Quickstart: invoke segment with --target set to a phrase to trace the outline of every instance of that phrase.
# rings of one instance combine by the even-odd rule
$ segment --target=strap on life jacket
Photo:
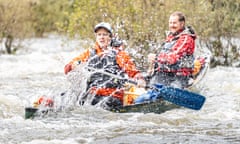
[[[90,77],[87,82],[87,90],[90,88],[96,94],[100,96],[110,96],[110,95],[119,99],[122,101],[123,97],[123,92],[119,91],[123,86],[125,82],[121,80],[113,78],[108,75],[98,72],[94,72]],[[113,74],[124,76],[124,73],[120,68],[117,63],[116,58],[117,52],[113,50],[114,51],[110,51],[106,54],[98,55],[94,54],[94,51],[90,52],[92,53],[92,57],[90,57],[88,63],[88,67],[92,67],[96,69],[102,69],[107,72]]]

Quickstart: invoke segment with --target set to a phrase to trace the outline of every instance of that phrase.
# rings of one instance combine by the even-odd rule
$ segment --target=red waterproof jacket
[[[174,33],[169,33],[169,34],[166,39],[164,45],[163,43],[162,49],[158,56],[157,55],[158,69],[160,71],[169,72],[173,72],[179,74],[177,75],[181,75],[186,76],[191,74],[193,70],[194,65],[193,62],[194,61],[193,56],[194,51],[195,47],[195,40],[196,36],[193,31],[190,27],[186,27],[185,29],[173,34]]]

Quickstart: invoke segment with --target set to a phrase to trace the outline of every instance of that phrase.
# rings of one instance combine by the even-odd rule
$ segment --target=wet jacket
[[[134,63],[130,57],[125,51],[119,50],[107,50],[106,54],[99,46],[96,42],[94,49],[89,49],[83,53],[73,59],[70,63],[70,64],[82,62],[87,62],[89,67],[92,67],[96,69],[100,69],[110,73],[113,74],[123,76],[126,74],[130,77],[132,78],[139,72],[136,68],[135,64]],[[109,95],[116,97],[122,101],[123,97],[123,90],[121,90],[123,83],[121,80],[118,80],[113,78],[108,75],[103,74],[98,72],[97,72],[93,74],[92,74],[90,78],[88,80],[88,87],[87,89],[91,88],[92,92],[93,92],[97,95],[102,96],[111,96]]]
[[[194,32],[191,27],[185,27],[184,29],[176,33],[169,33],[165,41],[162,46],[162,48],[158,56],[157,57],[157,62],[155,66],[155,69],[162,72],[170,72],[175,73],[178,75],[186,76],[191,75],[194,65],[194,59],[193,55],[195,47],[195,40],[196,36]]]

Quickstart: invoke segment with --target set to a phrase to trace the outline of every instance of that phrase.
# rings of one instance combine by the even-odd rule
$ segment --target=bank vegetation
[[[2,45],[0,52],[12,54],[20,48],[17,46],[13,46],[13,42],[26,38],[33,37],[42,37],[46,34],[54,32],[55,33],[72,37],[78,36],[82,39],[89,38],[94,39],[93,28],[98,22],[105,21],[111,23],[116,34],[123,39],[127,41],[127,46],[135,49],[144,56],[150,52],[155,52],[159,49],[161,44],[165,37],[165,31],[168,30],[168,19],[170,14],[175,11],[182,11],[187,16],[187,25],[191,25],[197,33],[199,43],[199,47],[207,46],[213,55],[212,62],[212,66],[222,65],[225,66],[240,66],[235,64],[240,60],[239,55],[240,48],[235,39],[239,41],[240,21],[240,0],[110,0],[34,0],[0,0],[0,41]]]

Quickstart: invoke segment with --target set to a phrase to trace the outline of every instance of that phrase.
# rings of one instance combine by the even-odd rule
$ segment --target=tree
[[[30,29],[29,27],[31,26],[29,22],[29,21],[31,18],[31,12],[27,10],[30,10],[30,1],[26,0],[10,0],[4,1],[6,0],[0,0],[0,26],[1,38],[0,36],[1,42],[5,43],[4,44],[6,49],[6,52],[10,54],[13,52],[12,47],[13,40],[16,38],[20,39],[26,35]]]
[[[61,21],[61,24],[63,24],[67,22],[67,18],[65,13],[69,13],[67,12],[70,11],[72,6],[72,2],[67,0],[40,0],[36,2],[32,7],[33,12],[32,23],[35,35],[38,36],[42,37],[44,33],[54,32],[58,31],[58,28],[57,23],[58,25]]]
[[[231,39],[237,34],[240,28],[240,0],[197,0],[170,0],[166,1],[162,0],[118,0],[113,0],[109,1],[103,0],[84,0],[82,1],[75,1],[73,7],[73,11],[68,14],[68,21],[67,25],[64,25],[64,30],[72,35],[80,35],[81,38],[86,38],[93,37],[92,30],[95,24],[101,21],[106,21],[111,23],[116,31],[121,37],[129,42],[129,47],[134,48],[144,55],[152,51],[156,51],[160,47],[161,43],[165,36],[164,31],[168,29],[168,18],[171,13],[175,11],[181,11],[186,14],[187,20],[187,25],[191,25],[195,30],[200,41],[200,46],[207,46],[212,52],[215,58],[214,61],[215,65],[231,65],[231,63],[239,57],[236,45],[233,44]]]

